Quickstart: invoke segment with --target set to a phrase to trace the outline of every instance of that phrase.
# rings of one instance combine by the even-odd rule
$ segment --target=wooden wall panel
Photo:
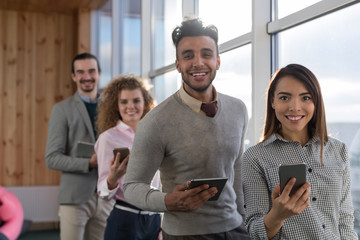
[[[16,181],[18,176],[18,162],[14,158],[16,155],[16,114],[16,83],[17,61],[16,57],[17,53],[17,48],[15,39],[17,39],[17,33],[16,29],[17,23],[17,15],[13,12],[7,12],[3,19],[6,24],[3,30],[5,33],[4,38],[5,42],[3,47],[4,51],[3,59],[5,68],[3,74],[5,81],[3,84],[3,107],[2,111],[4,123],[3,130],[4,158],[6,177],[8,175],[9,184],[16,185]]]
[[[78,14],[78,53],[86,52],[90,52],[90,9],[86,9],[82,8],[83,9],[79,9]]]
[[[86,8],[95,10],[101,8],[105,4],[106,4],[108,0],[49,0],[0,0],[0,9],[8,10],[40,12],[53,13],[72,14],[76,13],[79,8]]]
[[[4,123],[2,109],[3,111],[3,85],[4,81],[0,81],[0,185],[2,181],[1,182],[2,177],[1,176],[4,172],[4,158],[3,160],[5,148],[3,140],[4,131],[3,130],[3,121]],[[5,43],[4,38],[3,30],[1,30],[2,29],[4,29],[4,23],[3,19],[5,14],[1,14],[1,10],[0,13],[0,80],[4,78],[3,74],[5,70],[3,58],[4,53],[3,55],[4,41]]]
[[[75,33],[76,27],[73,15],[10,11],[0,10],[0,108],[1,112],[0,119],[0,184],[5,186],[50,185],[58,185],[60,173],[47,169],[44,160],[48,122],[53,105],[57,102],[64,99],[73,94],[74,90],[74,85],[71,79],[71,61],[76,52],[77,45]]]

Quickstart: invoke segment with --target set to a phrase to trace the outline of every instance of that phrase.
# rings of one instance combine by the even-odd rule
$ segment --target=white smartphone
[[[290,193],[290,196],[295,193],[298,189],[300,187],[306,182],[306,164],[304,163],[297,163],[293,164],[281,164],[279,167],[280,187],[280,192],[282,192],[288,182],[292,177],[296,178],[296,181]]]

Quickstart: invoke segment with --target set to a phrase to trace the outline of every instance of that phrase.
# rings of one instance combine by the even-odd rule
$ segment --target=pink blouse
[[[131,149],[135,135],[135,132],[127,125],[123,122],[119,120],[116,126],[107,130],[100,135],[95,144],[95,151],[97,155],[98,167],[98,175],[99,175],[97,187],[99,196],[105,199],[109,200],[115,197],[115,199],[125,201],[122,186],[124,182],[125,175],[120,178],[118,182],[118,186],[114,190],[109,190],[107,184],[107,178],[110,172],[111,162],[114,156],[113,153],[113,149],[121,147],[128,147],[131,151]],[[159,174],[157,173],[154,178],[152,186],[159,188]]]

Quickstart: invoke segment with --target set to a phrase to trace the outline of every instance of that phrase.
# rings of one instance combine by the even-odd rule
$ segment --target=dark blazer
[[[54,105],[51,115],[48,127],[48,134],[45,158],[47,167],[54,170],[62,171],[60,184],[59,201],[60,204],[81,204],[87,202],[95,192],[98,176],[97,169],[89,169],[89,158],[80,158],[76,156],[77,141],[82,141],[95,143],[95,138],[93,129],[88,112],[84,103],[77,92],[73,96],[61,102]]]

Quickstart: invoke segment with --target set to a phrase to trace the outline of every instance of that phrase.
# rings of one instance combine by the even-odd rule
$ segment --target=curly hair
[[[154,102],[153,98],[150,93],[145,87],[141,79],[133,74],[123,74],[112,80],[104,90],[101,97],[98,108],[97,107],[98,113],[96,122],[96,126],[98,135],[112,127],[116,126],[118,120],[122,120],[118,107],[118,96],[121,91],[125,89],[129,90],[140,89],[142,93],[144,100],[144,109],[143,114],[141,118],[145,116],[154,106]]]

